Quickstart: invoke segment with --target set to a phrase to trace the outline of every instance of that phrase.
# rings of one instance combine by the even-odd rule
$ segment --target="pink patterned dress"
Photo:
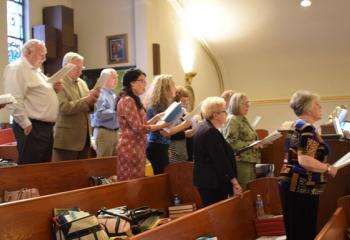
[[[117,107],[117,115],[119,126],[119,142],[117,148],[118,157],[117,162],[117,173],[118,181],[139,178],[145,176],[145,150],[147,141],[146,139],[147,127],[146,114],[144,110],[137,109],[134,99],[129,96],[124,96],[119,101]]]

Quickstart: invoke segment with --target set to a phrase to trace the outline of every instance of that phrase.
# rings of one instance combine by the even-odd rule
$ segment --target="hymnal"
[[[182,115],[183,113],[182,107],[180,102],[174,102],[165,110],[164,114],[165,113],[163,117],[162,116],[161,121],[170,122],[172,122],[178,115]]]
[[[0,96],[0,103],[1,105],[13,103],[16,103],[16,101],[14,97],[10,94],[3,94],[1,95]]]
[[[52,83],[53,84],[64,78],[75,66],[76,68],[76,65],[69,63],[68,63],[47,80],[48,83]]]
[[[261,140],[255,141],[249,145],[240,149],[237,151],[236,152],[237,155],[241,153],[250,149],[259,144],[263,146],[271,143],[277,139],[283,136],[282,135],[280,132],[276,131],[274,131],[263,139]]]
[[[344,167],[350,164],[350,152],[349,152],[346,154],[334,163],[333,164],[332,166],[337,167],[339,169]]]

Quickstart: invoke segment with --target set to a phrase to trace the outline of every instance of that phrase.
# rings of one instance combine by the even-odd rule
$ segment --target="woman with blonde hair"
[[[248,121],[246,117],[249,111],[250,103],[246,94],[244,93],[235,93],[230,100],[228,113],[232,115],[228,119],[226,125],[222,130],[225,140],[230,144],[234,151],[237,151],[244,147],[249,145],[259,139],[255,131]],[[238,179],[244,189],[248,182],[255,179],[255,165],[261,161],[261,157],[258,144],[257,147],[248,150],[240,154],[237,160]]]
[[[178,125],[171,128],[167,131],[162,130],[154,132],[148,134],[148,144],[146,150],[147,157],[151,162],[154,174],[160,174],[164,172],[165,166],[169,164],[169,157],[168,153],[170,141],[170,136],[189,127],[191,123],[190,121],[184,121]],[[170,105],[174,100],[175,95],[176,91],[175,83],[171,75],[162,74],[156,77],[152,83],[146,95],[145,99],[145,103],[147,110],[147,115],[148,119],[152,118],[159,113],[165,111]]]
[[[228,143],[227,143],[218,129],[225,123],[227,115],[225,102],[223,98],[219,97],[207,97],[202,103],[201,108],[203,116],[206,119],[200,123],[194,134],[194,157],[193,180],[194,184],[198,189],[204,206],[206,206],[225,199],[230,196],[235,195],[240,195],[242,190],[237,178],[236,164],[234,151]]]

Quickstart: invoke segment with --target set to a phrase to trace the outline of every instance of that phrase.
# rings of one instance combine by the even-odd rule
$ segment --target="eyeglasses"
[[[135,80],[140,82],[142,83],[145,84],[147,83],[146,80],[141,79],[139,80]]]
[[[227,111],[225,110],[221,111],[215,113],[219,114],[223,113],[227,114]]]

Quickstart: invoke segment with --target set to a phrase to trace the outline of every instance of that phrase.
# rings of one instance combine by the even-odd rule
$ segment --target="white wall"
[[[108,66],[122,66],[135,65],[134,49],[134,32],[133,27],[134,23],[133,16],[133,0],[73,0],[75,32],[78,36],[78,50],[85,58],[85,66],[89,69],[100,68],[104,68]],[[120,34],[122,34],[127,32],[129,43],[129,62],[124,64],[112,65],[107,65],[107,55],[106,36]]]
[[[148,3],[149,15],[147,19],[149,21],[148,40],[149,40],[148,49],[149,54],[148,59],[149,63],[152,63],[152,43],[160,43],[161,61],[161,72],[164,73],[174,75],[177,85],[184,85],[185,81],[185,74],[182,68],[180,60],[180,51],[185,41],[193,45],[194,58],[193,71],[197,72],[197,76],[193,79],[192,85],[194,89],[197,103],[206,97],[220,94],[219,86],[215,70],[210,60],[198,42],[193,38],[191,34],[168,2],[164,0],[149,0]],[[148,69],[149,73],[152,73],[152,64],[149,64]]]

